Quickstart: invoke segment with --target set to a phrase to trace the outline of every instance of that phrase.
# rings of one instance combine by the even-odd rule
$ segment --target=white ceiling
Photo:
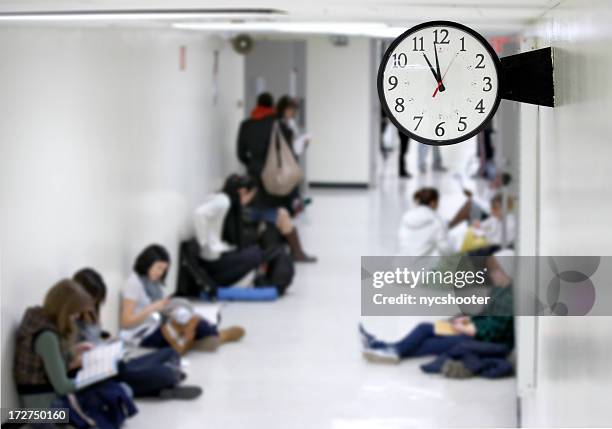
[[[394,26],[409,27],[420,22],[432,20],[450,20],[460,22],[489,35],[516,33],[540,16],[548,9],[558,4],[561,0],[346,0],[310,0],[304,1],[288,0],[98,0],[4,0],[0,2],[0,13],[17,12],[80,11],[137,10],[216,9],[274,9],[284,13],[269,15],[247,16],[238,16],[239,19],[311,22],[325,21],[340,22],[379,22]],[[125,21],[106,21],[101,24],[105,24],[155,27],[164,27],[180,20],[149,19],[135,22]],[[100,25],[100,22],[83,22],[71,20],[70,25]],[[179,21],[191,22],[206,21],[211,18],[184,18]],[[45,22],[45,25],[55,25],[60,22]],[[11,25],[6,22],[0,22],[0,25]]]

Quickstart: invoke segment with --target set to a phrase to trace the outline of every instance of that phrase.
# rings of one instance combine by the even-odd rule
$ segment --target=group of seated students
[[[136,411],[132,398],[193,399],[202,394],[200,386],[183,384],[187,376],[181,366],[181,356],[191,350],[214,351],[223,344],[240,340],[246,333],[240,325],[221,329],[216,321],[209,321],[198,315],[189,301],[165,292],[164,287],[171,261],[169,251],[159,244],[150,244],[139,253],[121,290],[120,329],[118,336],[127,352],[121,359],[114,377],[86,386],[79,385],[77,373],[83,366],[83,354],[97,347],[110,344],[115,340],[100,324],[100,311],[107,295],[107,286],[101,274],[92,268],[82,268],[71,277],[61,280],[49,289],[42,305],[27,308],[17,331],[14,364],[14,380],[23,406],[40,408],[69,407],[82,420],[70,423],[78,427],[117,427]],[[231,286],[247,283],[254,285],[273,285],[282,296],[294,277],[294,262],[316,262],[315,258],[303,250],[293,218],[304,209],[297,189],[284,198],[268,195],[260,182],[261,168],[256,166],[265,155],[270,139],[268,125],[277,120],[288,141],[292,142],[291,120],[298,106],[290,97],[283,97],[274,110],[269,95],[258,99],[269,107],[260,105],[241,126],[238,145],[241,158],[247,165],[248,175],[231,174],[226,180],[223,189],[210,195],[195,209],[193,223],[199,250],[199,264],[218,285]]]
[[[491,302],[476,315],[460,315],[435,323],[425,322],[419,324],[403,338],[394,342],[382,341],[366,330],[363,324],[359,326],[364,358],[371,362],[386,363],[397,363],[406,358],[426,356],[436,356],[435,360],[420,367],[424,372],[442,373],[448,377],[461,378],[475,376],[493,378],[511,375],[513,371],[514,326],[512,292],[512,282],[507,265],[501,262],[504,256],[511,256],[516,233],[515,219],[512,213],[513,203],[511,198],[506,199],[505,214],[502,193],[496,192],[490,200],[490,208],[485,208],[475,202],[471,192],[464,191],[468,199],[453,218],[447,222],[437,214],[440,196],[436,188],[422,188],[414,194],[415,207],[403,214],[399,229],[400,256],[436,257],[436,264],[443,265],[444,256],[460,255],[470,263],[482,265],[486,270]],[[459,249],[449,237],[449,229],[465,222],[469,225]],[[439,332],[436,323],[446,328]]]
[[[115,380],[126,385],[130,396],[187,399],[201,395],[200,387],[181,385],[186,376],[181,370],[180,355],[192,349],[215,351],[221,344],[239,340],[244,334],[244,329],[237,326],[222,329],[192,313],[188,313],[183,325],[176,322],[181,320],[181,301],[175,304],[164,296],[163,285],[170,262],[169,254],[161,245],[147,246],[136,258],[133,268],[122,289],[122,295],[119,337],[135,352],[141,351],[139,356],[131,356],[120,362]],[[106,300],[107,288],[102,276],[92,268],[82,268],[70,279],[63,279],[49,289],[41,306],[27,308],[17,331],[14,376],[18,392],[25,407],[49,408],[59,397],[75,392],[78,387],[74,377],[81,366],[82,353],[111,340],[111,335],[100,327],[100,309]],[[177,345],[172,329],[180,329],[184,342]]]

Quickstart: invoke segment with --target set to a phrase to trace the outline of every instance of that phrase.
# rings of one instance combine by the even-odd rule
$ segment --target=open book
[[[82,388],[114,376],[118,373],[118,362],[123,357],[124,349],[122,341],[114,341],[109,343],[105,343],[98,345],[92,349],[83,353],[82,358],[82,368],[77,372],[76,381],[77,388]]]

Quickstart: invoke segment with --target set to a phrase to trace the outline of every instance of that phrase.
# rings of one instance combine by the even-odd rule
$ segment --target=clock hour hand
[[[431,63],[425,53],[423,53],[423,55],[434,77],[437,83],[440,84],[440,79],[436,71],[433,67]]]
[[[440,69],[438,56],[436,47],[436,43],[434,41],[434,50],[436,65],[437,76],[438,76],[437,80],[439,87],[439,91],[442,92],[446,90],[442,81],[442,77]]]

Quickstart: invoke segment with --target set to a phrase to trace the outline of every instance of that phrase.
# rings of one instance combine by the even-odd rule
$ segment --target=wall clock
[[[494,50],[482,36],[466,26],[448,21],[431,21],[413,27],[394,40],[385,53],[378,72],[377,86],[381,103],[388,117],[400,131],[414,140],[431,145],[450,145],[469,139],[482,130],[497,110],[501,97],[501,70],[500,61]]]

